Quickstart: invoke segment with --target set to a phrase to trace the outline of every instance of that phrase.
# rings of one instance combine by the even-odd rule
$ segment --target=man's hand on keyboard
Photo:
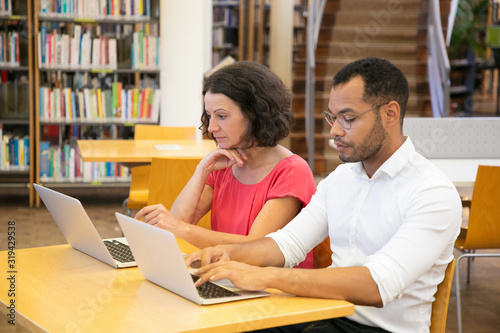
[[[215,247],[209,247],[195,252],[185,257],[185,262],[187,267],[197,268],[221,261],[228,261],[230,260],[229,256],[227,252],[222,245]]]
[[[222,279],[229,279],[233,284],[239,288],[247,290],[253,290],[257,291],[266,289],[268,287],[265,281],[267,281],[266,274],[274,274],[275,269],[272,267],[268,267],[264,268],[233,261],[221,261],[199,268],[194,272],[201,277],[196,281],[195,285],[198,286],[209,280],[214,281]]]

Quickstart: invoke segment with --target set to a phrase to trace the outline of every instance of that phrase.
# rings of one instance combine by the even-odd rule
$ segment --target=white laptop
[[[115,213],[116,217],[136,259],[140,271],[145,279],[185,298],[195,303],[202,305],[214,304],[259,297],[268,296],[266,291],[248,291],[237,288],[228,279],[214,282],[208,281],[198,288],[194,286],[194,282],[198,277],[190,272],[184,261],[184,254],[180,251],[174,235],[170,232],[134,219],[119,213]],[[217,289],[207,292],[203,289]],[[212,296],[205,296],[208,292]]]
[[[125,237],[108,239],[102,240],[80,201],[74,198],[47,188],[37,184],[33,184],[36,190],[69,244],[74,248],[107,264],[113,267],[118,268],[133,267],[137,266]]]

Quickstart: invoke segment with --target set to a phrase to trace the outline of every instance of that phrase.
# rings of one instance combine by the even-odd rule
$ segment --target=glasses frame
[[[386,102],[381,104],[380,104],[371,108],[352,117],[350,117],[344,114],[345,113],[340,113],[342,118],[343,118],[343,121],[339,122],[338,120],[338,116],[332,115],[334,114],[330,111],[323,111],[323,115],[325,119],[330,126],[334,125],[335,121],[337,121],[341,127],[347,130],[351,129],[352,127],[352,121],[358,117],[364,114],[379,108],[384,105],[389,103],[390,102]]]

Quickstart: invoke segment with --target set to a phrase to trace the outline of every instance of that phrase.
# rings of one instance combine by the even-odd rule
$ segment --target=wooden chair
[[[431,324],[430,329],[430,333],[445,333],[446,322],[449,303],[449,300],[456,261],[455,257],[449,264],[448,264],[443,281],[439,284],[435,296],[434,294],[435,299],[432,305]]]
[[[331,258],[332,252],[330,246],[330,240],[328,236],[323,242],[316,246],[313,250],[313,267],[316,268],[324,268],[328,267],[332,264],[332,260]]]
[[[494,166],[487,166],[479,165],[473,192],[472,199],[470,203],[470,209],[469,222],[467,227],[462,229],[455,243],[455,247],[463,253],[472,253],[479,249],[491,249],[500,248],[500,167]],[[471,256],[468,256],[467,275],[467,283],[470,283],[470,272]]]
[[[475,251],[479,249],[500,249],[500,167],[496,166],[486,166],[480,165],[476,176],[470,208],[469,222],[467,228],[462,228],[460,233],[455,243],[455,247],[464,254],[457,258],[456,270],[455,274],[456,278],[457,312],[458,332],[462,332],[461,317],[461,310],[459,274],[459,263],[461,259],[467,258],[467,283],[470,282],[471,259],[477,257],[500,257],[500,253],[476,253]]]
[[[131,181],[129,195],[124,201],[122,205],[123,213],[129,215],[131,209],[140,209],[146,206],[148,201],[149,178],[150,170],[150,165],[145,165],[131,168]],[[134,140],[171,140],[196,139],[196,127],[170,127],[155,125],[145,125],[137,124],[135,128]]]
[[[153,158],[151,165],[148,205],[158,204],[161,203],[168,209],[170,209],[175,200],[194,173],[197,166],[201,159],[197,158]],[[207,213],[196,225],[210,229],[210,213]]]

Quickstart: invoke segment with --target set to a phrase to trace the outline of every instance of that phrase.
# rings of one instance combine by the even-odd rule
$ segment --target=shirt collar
[[[408,136],[405,136],[406,139],[400,147],[393,154],[389,159],[384,162],[374,174],[371,178],[376,180],[383,173],[387,174],[391,177],[393,177],[399,173],[405,166],[411,157],[415,153],[415,149],[413,144]],[[361,162],[357,162],[352,164],[352,170],[357,174],[363,177],[367,178],[367,175]]]

